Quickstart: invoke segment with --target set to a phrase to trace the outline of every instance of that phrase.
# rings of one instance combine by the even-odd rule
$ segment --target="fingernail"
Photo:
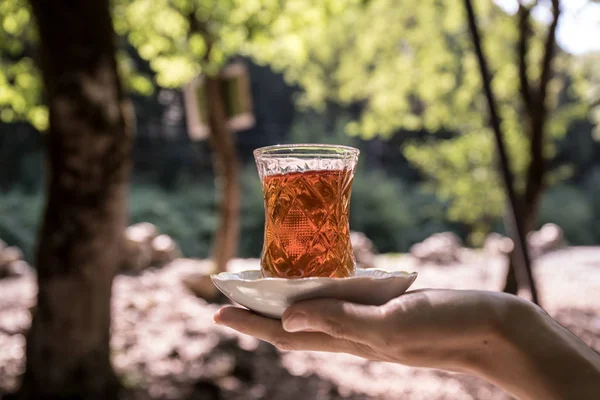
[[[294,313],[283,321],[283,327],[286,331],[291,332],[305,331],[308,327],[308,321],[306,317],[303,313]]]
[[[214,313],[213,318],[214,323],[218,325],[223,325],[221,321],[220,320],[222,316],[221,309],[219,309]]]

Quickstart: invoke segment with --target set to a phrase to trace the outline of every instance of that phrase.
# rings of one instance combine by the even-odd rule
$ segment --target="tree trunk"
[[[542,192],[542,185],[536,185],[537,189],[535,192],[536,194],[529,203],[525,204],[522,208],[524,212],[524,215],[520,217],[523,222],[524,231],[526,235],[535,228],[535,222]],[[508,265],[507,274],[503,291],[507,293],[517,294],[519,288],[516,275],[515,268],[519,268],[516,265],[516,258],[515,249],[513,249],[508,256]],[[537,291],[535,284],[535,279],[532,283],[533,290]],[[534,193],[534,191],[529,190],[526,192]]]
[[[40,60],[50,117],[48,137],[48,160],[49,176],[46,207],[40,233],[36,260],[38,287],[38,299],[27,341],[26,369],[19,395],[20,399],[102,399],[115,398],[119,386],[109,359],[110,302],[112,281],[121,255],[122,234],[126,221],[126,186],[129,174],[131,141],[130,126],[131,109],[122,92],[115,62],[115,47],[108,0],[75,1],[61,0],[30,0],[39,28],[41,56]]]
[[[521,288],[528,290],[532,301],[537,304],[537,292],[532,272],[526,239],[526,230],[522,216],[528,214],[520,207],[513,182],[513,177],[501,127],[500,117],[497,111],[496,102],[491,83],[491,76],[487,64],[487,60],[484,54],[474,9],[471,0],[464,0],[468,24],[479,65],[479,69],[490,116],[489,122],[494,134],[498,158],[498,165],[507,194],[509,218],[507,225],[510,236],[513,238],[515,250],[513,260],[517,261],[518,269],[512,269],[515,273],[514,277]]]
[[[519,37],[518,48],[520,91],[525,113],[526,127],[530,140],[529,152],[531,157],[526,176],[526,186],[522,201],[522,218],[525,235],[533,230],[544,187],[544,180],[546,169],[543,148],[545,137],[545,128],[548,111],[546,106],[547,88],[552,76],[552,63],[556,48],[555,37],[560,14],[560,0],[552,0],[552,18],[545,41],[542,69],[538,84],[533,86],[529,83],[527,58],[528,50],[528,44],[531,34],[530,21],[531,9],[521,4],[518,11],[519,23]],[[514,251],[510,254],[507,276],[504,291],[510,293],[516,294],[518,287],[515,272],[515,256]],[[536,292],[535,283],[532,280],[532,290]]]
[[[227,118],[220,77],[207,77],[206,81],[210,132],[210,141],[213,149],[214,167],[219,197],[219,225],[214,237],[212,252],[213,259],[219,272],[225,271],[229,260],[235,257],[238,243],[239,227],[240,191],[238,174],[239,170],[239,162],[236,152],[234,137],[227,125]]]

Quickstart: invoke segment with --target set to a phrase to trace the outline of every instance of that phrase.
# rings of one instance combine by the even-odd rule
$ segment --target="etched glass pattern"
[[[349,209],[352,183],[359,152],[353,148],[342,146],[312,145],[293,145],[289,146],[273,146],[255,150],[255,157],[263,189],[265,209],[265,231],[261,263],[263,276],[290,278],[317,277],[345,277],[353,275],[355,266],[349,231]]]

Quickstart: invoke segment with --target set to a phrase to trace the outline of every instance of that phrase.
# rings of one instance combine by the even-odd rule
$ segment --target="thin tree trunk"
[[[126,223],[126,185],[129,177],[131,140],[130,125],[131,109],[122,92],[115,62],[115,47],[108,0],[75,1],[61,0],[30,0],[39,29],[42,70],[50,116],[48,139],[48,160],[49,176],[46,207],[40,233],[36,260],[38,287],[38,299],[27,341],[26,369],[19,395],[20,399],[114,399],[119,386],[109,360],[110,303],[112,282],[121,256],[122,233]]]
[[[516,265],[518,256],[515,253],[514,247],[508,256],[508,265],[507,274],[503,290],[505,293],[517,294],[519,288],[515,271],[520,266]],[[524,231],[527,233],[531,232],[534,228],[535,224],[535,218],[537,215],[537,211],[539,203],[539,199],[541,198],[541,190],[540,190],[537,203],[530,203],[525,207],[523,207],[524,213],[522,217]]]
[[[520,217],[523,221],[526,235],[535,228],[536,218],[544,188],[544,180],[546,169],[546,161],[543,154],[543,148],[545,136],[545,126],[547,118],[547,108],[546,104],[547,88],[552,75],[552,62],[555,52],[555,36],[560,14],[560,1],[552,0],[552,6],[553,18],[546,37],[544,55],[542,62],[542,70],[538,85],[531,85],[528,76],[527,54],[528,50],[528,41],[531,34],[530,19],[531,9],[521,4],[518,13],[520,34],[518,48],[520,87],[521,98],[523,102],[526,125],[526,130],[530,139],[530,160],[526,176],[526,188],[522,199],[523,213]],[[504,291],[510,293],[516,294],[518,289],[515,273],[515,256],[514,251],[510,255],[507,276]]]
[[[227,126],[227,118],[220,77],[207,77],[206,82],[209,113],[210,141],[213,148],[214,166],[217,185],[217,189],[220,195],[219,204],[219,226],[213,240],[212,255],[218,271],[225,271],[229,260],[236,256],[239,232],[240,197],[239,176],[239,162],[236,151],[234,137],[231,131]]]
[[[497,112],[495,97],[491,87],[491,76],[487,64],[487,60],[483,52],[480,35],[474,10],[470,0],[464,0],[468,23],[479,66],[484,91],[490,115],[490,126],[493,130],[498,156],[498,165],[505,188],[508,202],[508,226],[510,235],[513,239],[519,268],[513,269],[516,274],[515,277],[521,288],[529,291],[530,298],[534,303],[538,303],[536,286],[532,274],[531,266],[526,239],[526,233],[520,204],[515,191],[512,174],[501,128],[500,118]]]

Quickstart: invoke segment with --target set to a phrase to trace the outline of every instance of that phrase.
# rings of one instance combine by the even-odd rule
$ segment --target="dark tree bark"
[[[225,271],[229,260],[236,256],[239,232],[240,199],[239,164],[233,134],[227,125],[227,117],[221,80],[218,76],[212,77],[207,75],[206,80],[210,134],[210,141],[213,149],[214,167],[218,193],[220,194],[219,205],[219,225],[213,240],[212,255],[218,271]]]
[[[519,284],[516,275],[515,270],[520,268],[518,257],[514,248],[508,256],[508,265],[507,274],[503,290],[505,293],[517,294],[519,289]],[[534,221],[537,214],[537,204],[535,209],[532,207],[533,203],[528,207],[524,207],[524,216],[520,218],[523,222],[523,228],[525,233],[531,232],[534,228]],[[541,196],[541,189],[540,191],[540,198]],[[507,221],[506,225],[510,223]]]
[[[131,133],[130,128],[131,109],[122,92],[115,61],[115,39],[109,9],[109,0],[30,0],[39,27],[40,45],[40,60],[50,118],[47,146],[49,175],[46,206],[39,238],[36,262],[39,291],[31,328],[27,336],[26,369],[19,397],[23,399],[114,399],[119,386],[109,359],[110,300],[112,283],[121,255],[122,233],[126,223],[126,195],[130,164]]]
[[[509,232],[515,243],[515,258],[518,268],[514,269],[516,279],[520,287],[529,291],[530,298],[534,303],[538,303],[536,286],[533,277],[526,239],[526,231],[524,225],[522,208],[515,190],[513,178],[501,128],[500,118],[497,112],[495,97],[491,87],[491,77],[482,47],[481,40],[474,9],[470,0],[464,0],[468,24],[479,66],[484,91],[490,116],[489,123],[493,131],[498,157],[498,166],[504,185],[508,202],[507,225]]]
[[[531,9],[521,4],[518,11],[520,36],[518,47],[520,90],[524,113],[525,129],[530,139],[529,153],[531,158],[527,169],[525,192],[520,200],[522,213],[520,217],[523,222],[525,233],[528,233],[534,229],[543,191],[546,168],[546,161],[543,154],[543,148],[546,137],[547,108],[546,104],[547,88],[552,75],[552,61],[554,57],[556,45],[555,41],[556,31],[560,15],[560,0],[552,0],[553,18],[549,27],[545,43],[544,55],[542,61],[542,71],[537,85],[532,85],[528,77],[527,53],[529,40],[531,33],[530,19]],[[516,264],[516,255],[514,251],[509,256],[509,266],[504,291],[510,293],[517,294],[518,286],[515,272]]]

